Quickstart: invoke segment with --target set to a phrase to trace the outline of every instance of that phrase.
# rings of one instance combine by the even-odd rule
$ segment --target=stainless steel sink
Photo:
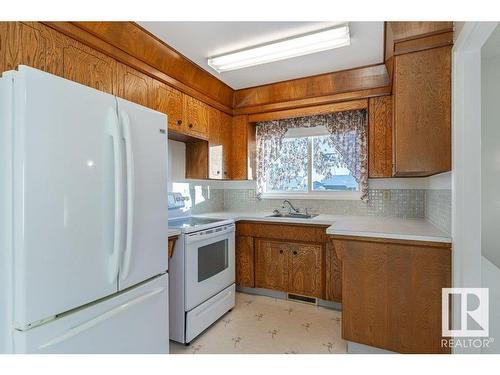
[[[265,216],[268,217],[276,217],[291,218],[295,218],[310,219],[315,217],[319,215],[317,214],[313,214],[293,213],[283,214],[281,213],[275,213],[273,214]]]

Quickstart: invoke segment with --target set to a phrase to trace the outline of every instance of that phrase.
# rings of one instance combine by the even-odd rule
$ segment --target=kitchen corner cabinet
[[[451,46],[447,46],[394,56],[393,107],[394,129],[394,166],[393,175],[397,177],[403,176],[427,176],[451,170]]]
[[[232,117],[214,108],[209,108],[209,129],[208,134],[209,150],[208,154],[209,160],[209,179],[231,179],[231,165],[232,141]]]
[[[383,178],[392,177],[392,151],[393,133],[392,96],[382,96],[369,99],[369,122],[368,137],[369,141],[368,148],[369,153],[368,158],[368,162],[369,178]]]
[[[342,264],[342,337],[347,340],[400,353],[450,353],[449,348],[441,346],[442,302],[441,298],[442,288],[449,288],[451,284],[451,251],[450,244],[414,241],[342,236],[332,236],[332,241]]]

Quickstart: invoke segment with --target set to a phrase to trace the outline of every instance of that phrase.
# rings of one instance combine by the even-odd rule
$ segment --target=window
[[[281,195],[293,196],[293,194],[324,198],[342,195],[343,198],[350,197],[354,199],[359,199],[359,186],[354,177],[349,170],[342,159],[326,129],[321,127],[301,129],[290,129],[283,139],[278,157],[270,161],[266,169],[264,196],[271,197]]]

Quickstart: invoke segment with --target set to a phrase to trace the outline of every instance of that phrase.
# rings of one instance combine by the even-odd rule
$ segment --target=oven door
[[[235,282],[235,226],[232,224],[185,235],[185,242],[186,259],[185,264],[185,295],[186,311],[188,311],[212,297]]]

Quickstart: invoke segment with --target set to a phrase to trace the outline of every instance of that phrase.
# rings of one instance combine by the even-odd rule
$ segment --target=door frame
[[[453,167],[452,180],[452,229],[453,247],[452,264],[453,276],[452,285],[457,288],[464,287],[481,287],[481,132],[481,49],[497,25],[497,22],[461,22],[455,24],[455,32],[457,36],[453,49],[452,92],[452,163]],[[453,306],[453,322],[460,322],[460,304],[455,300]],[[480,349],[473,349],[455,348],[453,353],[480,353]]]

